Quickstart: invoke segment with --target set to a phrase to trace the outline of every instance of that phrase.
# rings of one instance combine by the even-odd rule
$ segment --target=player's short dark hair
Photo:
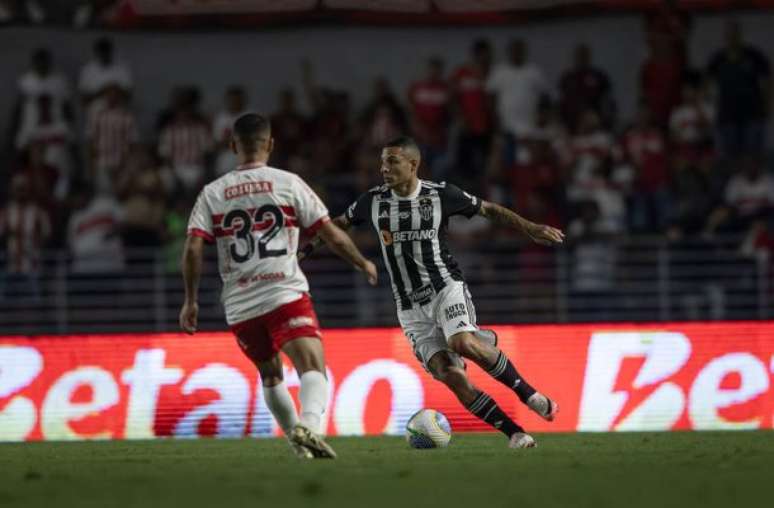
[[[402,148],[405,152],[412,153],[418,158],[422,155],[418,145],[414,139],[408,136],[400,136],[395,138],[384,145],[384,148]]]
[[[247,152],[254,152],[258,150],[260,143],[268,140],[271,135],[271,129],[269,119],[257,113],[247,113],[242,115],[234,122],[233,129],[233,135]]]

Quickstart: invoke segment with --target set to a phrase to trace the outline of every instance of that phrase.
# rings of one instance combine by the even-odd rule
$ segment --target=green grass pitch
[[[553,434],[536,436],[540,447],[530,450],[509,450],[503,437],[495,434],[456,434],[447,450],[410,450],[402,437],[330,438],[340,457],[337,461],[300,461],[291,455],[285,440],[168,440],[148,442],[35,443],[0,445],[0,507],[70,507],[237,506],[286,508],[299,506],[360,507],[392,506],[396,508],[465,506],[472,508],[565,506],[570,507],[743,507],[772,506],[774,495],[774,432],[700,433]]]

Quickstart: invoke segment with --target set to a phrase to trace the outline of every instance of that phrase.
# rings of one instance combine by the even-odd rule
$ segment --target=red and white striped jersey
[[[131,112],[123,108],[108,108],[94,111],[89,117],[86,128],[86,136],[93,145],[95,152],[94,166],[98,169],[115,169],[119,167],[129,151],[131,144],[140,140],[135,117]]]
[[[328,211],[322,201],[306,183],[295,174],[261,164],[241,166],[205,186],[199,195],[189,220],[188,233],[217,244],[219,270],[223,283],[222,299],[226,312],[226,321],[231,325],[265,314],[300,297],[309,290],[308,281],[297,263],[296,252],[298,247],[300,228],[304,228],[311,234],[328,221]]]
[[[27,274],[34,273],[38,270],[41,250],[46,239],[50,236],[51,230],[50,220],[46,211],[33,202],[23,203],[12,201],[0,214],[0,237],[6,237],[7,241],[6,264],[8,273],[20,273]]]
[[[163,157],[171,161],[173,166],[203,166],[206,153],[212,149],[213,142],[209,127],[206,123],[197,121],[189,122],[173,122],[162,131],[160,139],[159,152]]]

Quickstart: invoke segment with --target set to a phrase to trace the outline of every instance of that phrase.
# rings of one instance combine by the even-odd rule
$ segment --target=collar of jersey
[[[400,200],[411,200],[416,198],[419,194],[421,190],[423,181],[420,179],[418,179],[418,183],[415,190],[412,194],[405,196],[401,196],[396,193],[391,189],[391,193],[394,198]]]
[[[263,167],[267,166],[266,165],[265,163],[261,163],[255,162],[257,163],[249,163],[240,165],[236,168],[238,171],[255,169]]]

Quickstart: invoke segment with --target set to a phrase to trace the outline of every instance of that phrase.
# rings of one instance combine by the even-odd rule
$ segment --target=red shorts
[[[277,354],[285,343],[298,338],[311,337],[322,338],[317,317],[310,298],[308,294],[304,294],[301,298],[279,307],[268,313],[230,326],[242,351],[255,363],[268,361]]]

